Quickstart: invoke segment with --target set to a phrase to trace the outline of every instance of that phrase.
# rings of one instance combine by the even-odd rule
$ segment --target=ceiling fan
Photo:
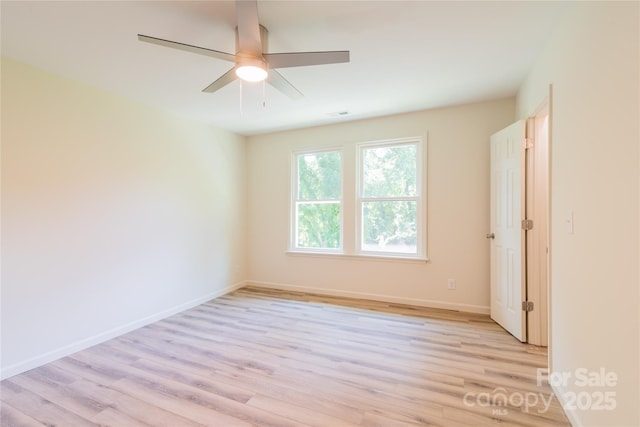
[[[137,38],[141,41],[234,62],[235,66],[205,88],[203,92],[213,93],[238,78],[247,81],[260,81],[264,80],[275,88],[294,99],[302,98],[303,94],[281,75],[276,69],[292,67],[350,62],[350,51],[289,52],[285,53],[267,53],[268,39],[268,30],[259,23],[258,15],[257,0],[236,0],[236,54],[229,53],[139,34]]]

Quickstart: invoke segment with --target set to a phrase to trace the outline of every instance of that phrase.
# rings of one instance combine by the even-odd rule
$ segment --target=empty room
[[[0,6],[1,277],[0,426],[460,426],[640,426],[640,2],[467,1],[1,1]]]

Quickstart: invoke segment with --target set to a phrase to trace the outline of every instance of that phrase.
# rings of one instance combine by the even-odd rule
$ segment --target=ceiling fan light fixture
[[[234,67],[230,69],[202,90],[202,92],[213,93],[236,80],[268,83],[292,99],[301,99],[304,95],[282,76],[277,70],[283,68],[342,63],[350,62],[350,51],[325,51],[266,53],[268,44],[268,31],[259,21],[257,0],[235,0],[236,18],[236,27],[235,54],[140,34],[137,35],[140,41],[220,59],[234,63]]]
[[[253,82],[257,82],[265,80],[268,74],[264,62],[259,60],[246,60],[239,63],[236,69],[236,73],[237,77],[245,81]]]

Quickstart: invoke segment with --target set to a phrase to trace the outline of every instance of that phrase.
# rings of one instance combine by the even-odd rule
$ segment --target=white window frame
[[[291,190],[290,233],[289,252],[297,253],[342,254],[344,246],[344,151],[342,147],[330,147],[332,148],[313,149],[297,151],[292,152],[291,161]],[[340,168],[341,178],[340,199],[305,200],[305,201],[298,200],[298,186],[299,182],[298,159],[301,156],[313,154],[327,153],[328,152],[340,152]],[[299,203],[313,203],[317,204],[326,203],[334,203],[338,202],[340,209],[340,213],[339,217],[340,223],[340,244],[338,248],[310,248],[298,246],[298,207]]]
[[[357,255],[372,257],[396,258],[426,260],[426,185],[425,172],[426,166],[424,137],[412,137],[361,143],[356,145],[356,176],[355,225],[355,249]],[[369,201],[416,201],[416,253],[412,253],[385,251],[367,251],[362,248],[363,229],[363,203]],[[379,147],[407,146],[416,145],[416,196],[382,197],[364,197],[364,181],[363,177],[364,169],[364,150]]]

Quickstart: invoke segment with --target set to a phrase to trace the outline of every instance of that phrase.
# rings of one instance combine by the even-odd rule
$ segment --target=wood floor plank
[[[259,395],[253,397],[249,400],[248,405],[278,414],[286,414],[286,417],[292,420],[315,427],[324,427],[328,426],[339,427],[356,427],[360,423],[357,424],[310,409],[305,405],[299,405],[294,403],[290,403],[285,400]]]
[[[250,423],[218,411],[215,408],[207,399],[200,396],[182,396],[174,390],[168,389],[158,383],[148,381],[144,382],[127,379],[123,379],[113,385],[114,389],[124,394],[128,395],[145,402],[150,405],[159,407],[171,412],[181,417],[209,426],[221,425],[232,427],[247,427],[253,425]]]
[[[448,427],[469,427],[469,424],[455,421],[450,418],[445,418],[443,408],[441,410],[439,414],[427,412],[413,413],[407,413],[396,411],[390,411],[385,408],[377,408],[366,413],[362,425],[379,423],[384,421],[388,425],[394,425],[397,423],[407,423],[410,425],[431,426]]]
[[[30,417],[47,426],[52,426],[65,425],[82,427],[95,425],[87,419],[77,415],[72,411],[64,407],[62,407],[40,396],[36,393],[30,390],[25,389],[16,383],[15,378],[2,381],[3,386],[0,392],[3,401],[17,410]]]
[[[59,384],[40,374],[37,369],[22,375],[18,376],[12,379],[14,383],[20,385],[23,389],[30,390],[44,399],[66,409],[67,411],[89,420],[99,413],[106,409],[108,406],[99,401],[93,399],[82,391],[78,392],[66,385]]]
[[[229,427],[268,426],[272,427],[339,426],[399,427],[430,426],[569,426],[568,420],[548,386],[538,386],[535,369],[546,367],[547,349],[520,343],[484,315],[322,295],[247,287],[88,349],[0,382],[1,426],[83,425],[176,427],[220,426]],[[553,399],[528,407],[514,399],[504,407],[496,396],[500,391],[514,396],[530,394]],[[481,405],[476,397],[481,394],[495,400]]]
[[[44,425],[30,416],[26,415],[20,411],[14,408],[5,402],[3,400],[0,404],[0,425],[4,427],[41,427]]]
[[[170,412],[161,407],[151,404],[105,385],[95,383],[89,380],[81,379],[68,386],[76,392],[83,392],[86,396],[95,400],[100,401],[108,405],[105,410],[92,417],[91,420],[101,423],[111,423],[115,422],[117,426],[128,426],[128,423],[118,422],[118,419],[125,420],[130,420],[130,424],[138,424],[147,425],[155,427],[171,427],[175,426],[192,427],[201,427],[207,424],[198,423]]]
[[[97,415],[90,420],[101,426],[108,427],[120,427],[124,426],[129,427],[156,427],[157,425],[143,423],[140,421],[125,414],[117,409],[108,408]],[[177,424],[171,424],[174,426]]]

